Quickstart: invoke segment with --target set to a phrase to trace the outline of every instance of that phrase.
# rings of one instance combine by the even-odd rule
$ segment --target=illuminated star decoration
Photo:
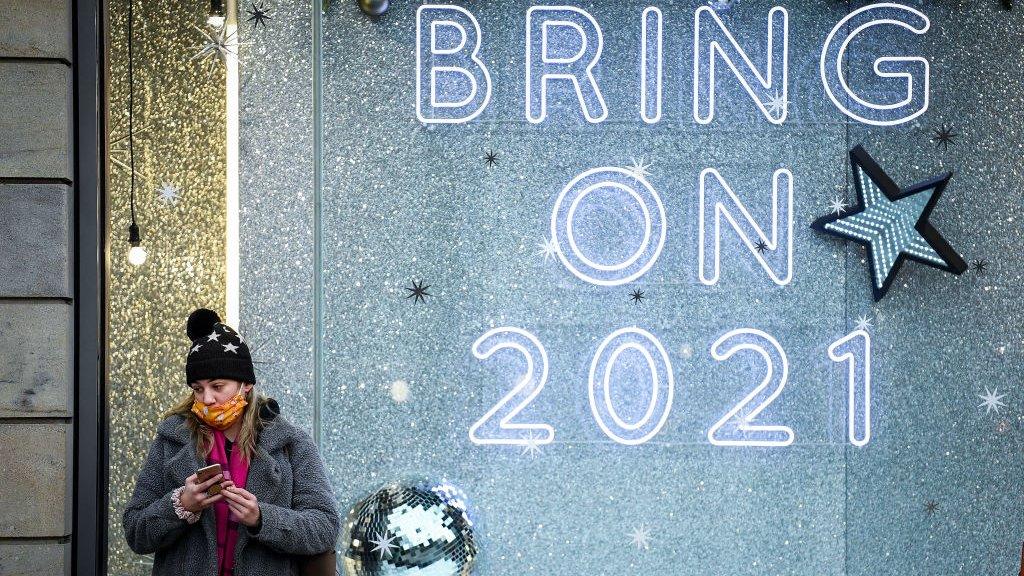
[[[953,143],[958,134],[954,133],[951,128],[943,124],[941,127],[933,130],[934,134],[932,141],[936,143],[936,147],[941,146],[944,151],[947,150],[949,145]]]
[[[641,304],[644,298],[644,293],[641,289],[636,289],[631,293],[630,297],[634,304]]]
[[[925,505],[925,512],[930,516],[934,514],[938,507],[938,505],[935,501],[929,500]]]
[[[645,525],[641,524],[640,526],[633,528],[632,532],[627,534],[630,538],[631,544],[636,546],[639,551],[641,549],[646,550],[650,548],[650,530]]]
[[[398,545],[393,543],[393,540],[397,539],[397,536],[392,536],[388,537],[386,532],[382,535],[379,531],[371,541],[369,542],[375,545],[371,552],[379,552],[381,560],[386,556],[390,557],[392,553],[391,548],[398,548]]]
[[[812,224],[812,228],[820,232],[855,241],[866,246],[875,302],[881,300],[886,294],[903,263],[908,258],[958,275],[967,270],[967,264],[927,220],[952,176],[951,172],[901,190],[860,145],[850,151],[851,163],[857,194],[857,203],[848,215],[828,215],[820,218]]]
[[[497,154],[489,149],[483,158],[488,168],[491,168],[497,165]]]
[[[425,297],[432,295],[425,290],[431,286],[427,285],[425,286],[422,281],[418,282],[414,280],[412,289],[407,287],[404,289],[410,292],[405,298],[414,298],[414,302],[425,302]]]
[[[262,25],[266,29],[266,22],[272,19],[267,9],[262,1],[260,2],[253,2],[250,9],[246,11],[250,14],[246,21],[252,22],[254,29]]]
[[[158,188],[159,199],[166,204],[176,204],[180,196],[180,192],[178,188],[172,184],[164,181],[159,189]]]
[[[994,410],[998,415],[1000,408],[1007,406],[1000,400],[1007,395],[1005,394],[998,394],[998,389],[990,390],[986,387],[984,395],[980,394],[976,395],[984,401],[977,407],[986,407],[986,414],[987,414]]]

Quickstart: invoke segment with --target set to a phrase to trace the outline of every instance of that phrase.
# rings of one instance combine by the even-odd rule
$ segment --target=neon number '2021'
[[[641,445],[658,434],[664,426],[671,410],[675,394],[673,369],[666,350],[656,336],[640,328],[632,327],[617,330],[604,339],[596,350],[590,369],[587,386],[590,408],[598,427],[615,442],[627,445]],[[780,395],[788,379],[789,365],[785,351],[776,339],[765,332],[750,327],[729,331],[713,343],[710,351],[714,360],[723,361],[746,349],[760,354],[767,369],[760,384],[709,428],[707,438],[712,445],[776,447],[791,445],[795,439],[795,432],[789,426],[753,424],[753,420]],[[508,348],[518,351],[526,360],[526,373],[511,391],[470,427],[469,436],[472,443],[517,445],[548,444],[554,440],[554,428],[546,424],[512,423],[512,419],[537,397],[547,380],[548,370],[547,354],[539,340],[527,331],[512,327],[500,327],[488,331],[473,344],[472,352],[478,359],[486,359],[499,350]],[[871,439],[870,391],[871,347],[870,337],[865,330],[856,330],[829,345],[827,354],[832,361],[848,363],[847,394],[847,415],[848,437],[851,444],[863,448]],[[616,411],[611,391],[614,367],[626,350],[634,350],[644,358],[650,376],[651,392],[645,413],[634,422],[628,422]],[[531,437],[508,435],[508,432],[530,431]],[[531,436],[537,429],[545,434],[538,439]]]

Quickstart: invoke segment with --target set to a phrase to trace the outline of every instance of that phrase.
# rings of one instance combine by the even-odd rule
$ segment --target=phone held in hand
[[[217,463],[201,468],[197,472],[197,483],[200,484],[222,473],[222,469],[221,464]],[[207,493],[209,496],[213,496],[221,492],[221,487],[220,483],[216,483],[207,488]]]

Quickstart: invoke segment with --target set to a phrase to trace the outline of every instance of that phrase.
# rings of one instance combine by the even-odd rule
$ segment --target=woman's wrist
[[[184,485],[172,491],[171,496],[172,503],[176,516],[181,519],[186,521],[191,524],[199,520],[199,514],[191,511],[187,509],[182,501],[181,497],[185,489]]]

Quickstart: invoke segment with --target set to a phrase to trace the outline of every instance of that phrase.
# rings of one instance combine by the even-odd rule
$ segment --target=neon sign
[[[487,66],[479,56],[484,40],[479,23],[470,11],[459,6],[428,4],[417,8],[416,57],[416,115],[422,123],[468,123],[486,110],[493,89]],[[873,27],[892,27],[920,35],[926,33],[931,24],[925,13],[899,4],[884,2],[859,8],[840,20],[823,41],[819,69],[825,95],[844,115],[866,124],[886,126],[906,123],[928,110],[930,76],[929,63],[924,57],[883,55],[874,60],[873,73],[906,94],[896,103],[868,101],[850,86],[844,69],[846,51],[855,38]],[[603,35],[599,20],[584,9],[570,6],[533,6],[526,11],[524,36],[525,80],[524,109],[527,121],[537,124],[548,118],[549,85],[561,82],[570,84],[583,117],[594,125],[608,119],[609,109],[601,90],[602,80],[595,71],[602,57]],[[781,126],[787,119],[789,99],[789,13],[779,5],[768,11],[763,63],[753,61],[715,10],[702,5],[694,11],[692,99],[694,121],[706,125],[714,120],[718,62],[722,62],[768,122]],[[663,80],[663,16],[659,8],[650,6],[640,14],[639,107],[641,120],[652,125],[662,118]]]
[[[601,342],[594,353],[587,384],[589,403],[594,421],[605,435],[618,444],[639,445],[651,440],[662,430],[673,407],[676,388],[671,360],[665,348],[655,335],[637,326],[615,330]],[[717,446],[744,447],[782,447],[792,445],[797,435],[788,425],[756,423],[757,416],[781,395],[789,377],[789,358],[778,340],[766,332],[753,328],[739,328],[723,334],[710,347],[713,360],[724,362],[744,351],[754,352],[763,359],[764,376],[757,385],[713,424],[707,431],[708,442]],[[513,418],[539,395],[548,375],[546,352],[536,336],[518,327],[500,327],[488,331],[473,344],[473,354],[480,359],[485,359],[502,349],[512,349],[526,359],[526,372],[506,395],[470,427],[469,438],[474,444],[499,444],[530,446],[554,442],[556,429],[548,424],[511,422]],[[858,329],[828,345],[827,354],[832,361],[847,364],[847,434],[850,444],[863,448],[870,441],[870,376],[871,342],[867,331]],[[646,397],[647,409],[639,419],[629,423],[615,410],[616,398],[612,393],[613,368],[626,350],[634,350],[641,355],[648,370],[650,393]],[[500,421],[485,438],[480,435],[480,428],[498,415],[502,414]],[[536,431],[544,432],[539,439],[532,434]]]

